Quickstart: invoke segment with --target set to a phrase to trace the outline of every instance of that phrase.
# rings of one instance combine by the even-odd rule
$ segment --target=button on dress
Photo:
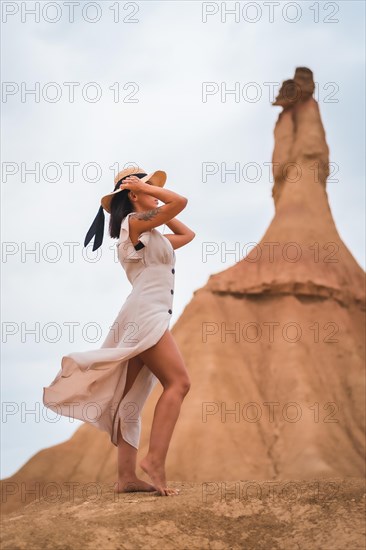
[[[146,401],[158,380],[146,365],[142,366],[131,388],[123,398],[129,360],[157,343],[169,326],[172,314],[176,255],[170,241],[155,228],[140,234],[138,238],[141,244],[135,248],[129,236],[129,213],[122,221],[119,239],[116,244],[118,259],[125,271],[132,288],[117,316],[101,348],[87,351],[76,351],[62,357],[60,371],[48,387],[43,387],[43,402],[46,407],[61,415],[79,419],[109,433],[112,443],[117,446],[117,432],[119,424],[123,439],[138,449],[141,431],[141,412]]]

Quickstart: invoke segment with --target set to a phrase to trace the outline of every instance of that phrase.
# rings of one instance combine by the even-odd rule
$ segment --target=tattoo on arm
[[[143,212],[134,212],[131,217],[134,217],[140,220],[148,221],[154,218],[159,212],[160,208],[156,208]]]

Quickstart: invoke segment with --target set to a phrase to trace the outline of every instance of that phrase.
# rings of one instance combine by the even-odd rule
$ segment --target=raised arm
[[[179,248],[187,244],[193,240],[195,236],[195,232],[182,222],[175,217],[166,223],[167,227],[173,231],[173,233],[165,234],[164,235],[171,243],[174,249]]]
[[[159,226],[167,222],[173,218],[184,209],[188,201],[186,197],[180,195],[168,189],[159,187],[148,183],[141,182],[141,180],[135,176],[130,176],[124,180],[120,187],[128,189],[134,193],[142,192],[151,195],[165,203],[164,205],[152,209],[145,212],[134,212],[130,217],[131,228],[135,234],[139,234],[143,232]]]

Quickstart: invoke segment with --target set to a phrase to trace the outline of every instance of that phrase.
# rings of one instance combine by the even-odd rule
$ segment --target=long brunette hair
[[[111,201],[110,208],[109,233],[111,238],[119,238],[121,225],[122,221],[126,215],[133,211],[132,204],[128,196],[129,189],[125,189],[114,196]]]

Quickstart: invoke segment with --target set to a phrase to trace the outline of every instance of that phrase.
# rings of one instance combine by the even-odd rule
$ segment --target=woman
[[[118,471],[117,492],[140,491],[155,491],[164,496],[177,495],[180,491],[166,486],[165,465],[168,448],[183,400],[190,387],[189,377],[182,357],[169,328],[174,288],[175,249],[185,245],[194,238],[195,233],[174,217],[186,207],[187,198],[165,188],[166,172],[158,171],[148,175],[140,168],[122,170],[116,177],[114,191],[102,197],[100,209],[86,237],[85,246],[95,234],[93,251],[99,247],[103,239],[104,209],[110,213],[109,233],[112,238],[119,237],[117,244],[118,257],[133,287],[100,349],[83,352],[75,352],[63,357],[61,370],[48,388],[44,388],[43,402],[48,407],[64,415],[82,419],[109,433],[113,444],[118,447]],[[151,479],[152,485],[140,479],[135,474],[137,452],[141,428],[140,413],[147,398],[158,379],[164,388],[155,408],[148,452],[139,465]],[[164,236],[155,228],[165,223],[174,233]],[[97,418],[90,417],[90,407],[98,410]],[[163,202],[163,206],[157,206],[159,199]],[[74,407],[70,412],[70,401]]]

